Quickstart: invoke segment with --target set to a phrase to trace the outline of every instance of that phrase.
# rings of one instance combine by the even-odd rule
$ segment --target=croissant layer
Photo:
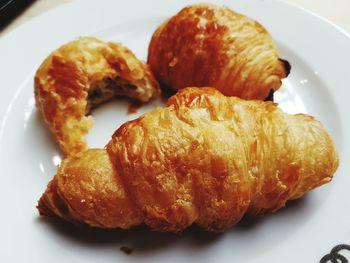
[[[127,228],[143,222],[156,231],[180,232],[192,224],[197,224],[209,231],[222,231],[233,226],[247,213],[255,216],[280,209],[290,200],[298,198],[314,188],[330,181],[338,165],[338,156],[331,138],[320,123],[312,117],[304,114],[290,115],[283,113],[273,102],[247,101],[234,97],[226,97],[213,88],[185,88],[169,99],[167,108],[159,108],[121,126],[113,135],[105,150],[89,150],[64,161],[55,177],[39,202],[39,209],[43,215],[54,215],[70,220],[102,227],[120,227]],[[91,210],[80,207],[89,196],[98,209]],[[60,203],[64,203],[64,214],[60,210]],[[104,161],[95,158],[102,155]],[[90,193],[83,189],[92,189]],[[110,212],[101,213],[106,209]]]

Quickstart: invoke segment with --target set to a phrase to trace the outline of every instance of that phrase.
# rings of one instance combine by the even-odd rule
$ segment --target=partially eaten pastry
[[[85,150],[87,146],[85,136],[92,125],[92,119],[89,115],[91,109],[117,96],[125,96],[145,103],[160,92],[159,86],[148,66],[136,58],[134,54],[127,48],[117,43],[107,43],[91,37],[83,37],[64,45],[49,55],[36,72],[35,79],[35,92],[36,106],[41,112],[45,121],[56,138],[62,151],[67,155]]]
[[[290,66],[288,62],[280,58],[279,52],[276,47],[271,36],[263,26],[257,22],[226,7],[206,4],[195,4],[185,8],[162,24],[154,33],[149,46],[148,57],[148,62],[159,83],[177,90],[189,86],[211,86],[216,88],[226,95],[231,96],[236,96],[246,99],[265,99],[271,90],[275,92],[281,85],[281,80],[289,74]]]
[[[59,217],[69,221],[104,228],[129,228],[143,222],[154,230],[159,231],[179,232],[192,224],[196,224],[209,231],[223,231],[233,226],[246,214],[258,215],[279,210],[290,200],[298,198],[314,188],[330,181],[338,166],[338,155],[331,137],[320,123],[312,117],[304,114],[289,115],[281,111],[274,103],[255,100],[247,101],[234,97],[226,97],[213,88],[187,88],[180,91],[168,100],[168,108],[159,108],[121,126],[113,135],[105,149],[91,149],[66,158],[59,168],[57,174],[49,184],[38,205],[40,215]]]

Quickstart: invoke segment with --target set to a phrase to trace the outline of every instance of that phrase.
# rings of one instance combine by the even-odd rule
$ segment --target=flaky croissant
[[[92,125],[92,116],[87,116],[92,108],[117,96],[126,96],[144,102],[149,100],[160,92],[159,86],[147,65],[138,60],[130,50],[117,43],[107,43],[91,37],[82,37],[60,47],[49,55],[37,70],[35,77],[35,93],[36,105],[42,114],[46,123],[58,141],[60,147],[65,154],[71,154],[87,149],[85,136]]]
[[[105,149],[92,149],[67,158],[61,165],[56,175],[41,198],[38,207],[41,215],[56,216],[71,221],[104,228],[128,228],[144,222],[154,230],[161,231],[179,232],[194,223],[209,231],[222,231],[236,224],[244,214],[259,215],[282,208],[288,200],[295,199],[314,188],[330,181],[338,165],[338,156],[331,138],[319,122],[310,116],[301,114],[291,115],[284,113],[272,102],[254,101],[245,101],[235,97],[226,97],[213,88],[185,88],[169,99],[167,108],[159,108],[121,126],[115,133]]]
[[[148,62],[155,76],[159,82],[173,89],[178,89],[190,86],[210,86],[218,89],[227,96],[236,96],[246,99],[265,99],[271,91],[277,90],[281,85],[281,79],[289,75],[290,67],[288,62],[279,58],[279,53],[270,35],[262,25],[255,21],[228,8],[209,4],[197,4],[188,6],[162,24],[153,34],[148,51]]]

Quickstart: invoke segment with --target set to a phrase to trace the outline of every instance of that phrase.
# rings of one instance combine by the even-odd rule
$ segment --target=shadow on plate
[[[192,247],[205,247],[218,238],[221,234],[210,233],[201,229],[196,226],[192,226],[179,234],[154,232],[144,225],[138,226],[128,230],[114,229],[104,229],[92,228],[81,226],[77,226],[63,221],[59,219],[45,218],[41,217],[37,219],[42,223],[48,223],[58,235],[62,235],[66,238],[75,243],[79,243],[84,246],[99,247],[111,246],[121,247],[125,246],[140,253],[152,253],[170,246],[175,243],[185,241],[191,243]]]
[[[308,197],[309,196],[304,196],[304,197],[294,200],[288,201],[285,207],[281,209],[274,213],[268,213],[264,215],[256,217],[246,216],[233,228],[235,229],[233,230],[242,232],[246,231],[250,231],[257,227],[267,220],[275,219],[278,220],[278,218],[286,218],[290,217],[290,216],[298,213],[298,211],[303,210],[307,207]],[[299,214],[302,216],[303,212]]]
[[[49,224],[56,233],[63,236],[73,242],[83,246],[100,247],[113,246],[121,248],[125,246],[138,254],[143,254],[152,253],[168,248],[166,247],[174,246],[185,243],[190,245],[193,248],[204,249],[211,244],[225,235],[241,236],[250,233],[251,235],[254,231],[258,232],[259,227],[270,220],[278,220],[282,221],[285,217],[289,218],[291,214],[297,214],[299,210],[304,210],[307,202],[307,197],[289,202],[285,208],[273,214],[269,214],[256,218],[245,217],[233,228],[223,233],[219,234],[207,232],[196,226],[191,226],[183,232],[179,234],[153,232],[147,226],[143,225],[128,230],[112,229],[104,229],[92,228],[81,226],[76,226],[58,219],[41,217],[37,219],[42,223]],[[284,233],[285,228],[279,229]]]

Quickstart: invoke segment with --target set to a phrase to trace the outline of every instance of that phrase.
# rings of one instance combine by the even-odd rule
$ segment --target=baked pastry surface
[[[186,7],[162,24],[153,34],[148,51],[148,62],[155,76],[160,83],[177,90],[188,86],[209,86],[214,87],[221,91],[224,95],[235,96],[246,99],[265,99],[271,90],[276,91],[281,85],[281,80],[289,74],[290,66],[288,62],[279,58],[279,52],[270,35],[264,27],[256,21],[235,12],[226,7],[207,4],[194,4]]]
[[[62,151],[66,154],[71,154],[87,149],[85,136],[92,125],[92,117],[88,116],[92,108],[117,96],[126,96],[144,102],[159,94],[160,90],[148,66],[144,63],[138,60],[130,50],[117,43],[107,43],[91,37],[82,37],[60,47],[49,55],[37,70],[35,77],[35,93],[36,105],[42,114],[46,123],[57,140]]]
[[[301,114],[291,115],[284,113],[272,102],[254,101],[247,101],[234,97],[226,97],[213,88],[185,88],[169,99],[167,108],[159,108],[121,126],[115,133],[105,149],[92,149],[67,158],[60,167],[56,175],[39,201],[38,209],[42,215],[62,217],[67,220],[105,228],[128,228],[144,222],[154,230],[161,231],[179,232],[194,223],[209,231],[222,231],[233,226],[247,213],[255,216],[276,211],[284,206],[288,200],[298,198],[314,188],[330,181],[338,166],[338,156],[331,138],[321,124],[311,116]]]

